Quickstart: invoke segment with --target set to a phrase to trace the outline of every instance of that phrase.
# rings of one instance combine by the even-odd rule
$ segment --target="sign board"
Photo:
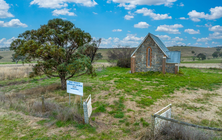
[[[89,119],[90,118],[92,111],[91,97],[91,95],[89,95],[88,99],[89,97],[87,104],[88,114]]]
[[[67,81],[67,93],[74,94],[78,95],[83,96],[83,83],[72,81],[68,81],[67,79],[66,83]]]

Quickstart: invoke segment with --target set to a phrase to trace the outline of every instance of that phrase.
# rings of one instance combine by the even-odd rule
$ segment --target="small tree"
[[[99,55],[97,52],[99,48],[101,41],[101,37],[99,40],[95,41],[95,40],[90,43],[86,44],[85,45],[85,46],[79,49],[79,52],[84,55],[88,56],[90,59],[91,63],[99,59],[100,59],[101,55],[101,52]]]
[[[201,60],[205,60],[206,59],[206,55],[202,53],[200,53],[197,55],[197,59],[198,57],[200,61],[201,58]]]
[[[193,51],[190,52],[194,55],[192,57],[193,61],[195,61],[196,55],[197,54]]]
[[[4,57],[0,56],[0,60],[1,59]]]
[[[217,58],[219,56],[219,52],[217,51],[212,54],[213,58]]]
[[[76,77],[85,74],[95,75],[92,67],[90,58],[84,54],[80,53],[82,49],[87,49],[85,46],[91,42],[92,42],[92,38],[90,34],[83,31],[79,28],[76,28],[72,22],[60,19],[48,20],[48,24],[42,25],[39,29],[35,30],[27,31],[19,35],[18,39],[14,40],[11,44],[10,49],[15,51],[16,55],[27,56],[24,62],[31,62],[31,60],[36,59],[38,60],[36,65],[33,68],[35,76],[43,73],[50,77],[59,77],[61,81],[62,89],[65,90],[66,88],[66,81],[72,77]]]
[[[130,68],[131,60],[131,54],[133,53],[134,49],[127,47],[129,46],[124,47],[120,47],[120,45],[117,46],[119,47],[108,51],[107,53],[108,57],[108,61],[107,59],[108,62],[113,62],[117,61],[117,66],[121,67]]]
[[[222,57],[222,52],[221,53],[220,51],[219,56]]]
[[[12,58],[11,56],[12,62],[16,62],[16,64],[21,60],[23,63],[25,61],[26,57],[27,56],[23,56],[19,55],[18,56],[14,54],[12,54]]]

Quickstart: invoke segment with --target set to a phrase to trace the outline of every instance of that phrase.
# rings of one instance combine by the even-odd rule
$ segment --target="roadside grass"
[[[92,78],[87,75],[80,77],[68,79],[70,80],[84,83],[84,91],[83,102],[91,93],[92,99],[93,112],[91,121],[96,122],[100,119],[98,114],[105,114],[104,121],[107,117],[112,118],[110,121],[115,120],[112,125],[118,126],[117,128],[107,131],[98,134],[96,131],[97,127],[91,127],[68,120],[66,121],[57,120],[54,126],[59,127],[57,128],[72,126],[78,130],[78,136],[84,135],[88,139],[108,139],[111,137],[114,139],[125,138],[140,129],[150,126],[149,122],[145,121],[145,118],[140,117],[133,121],[129,121],[135,116],[126,114],[138,112],[129,108],[125,105],[126,101],[135,102],[136,106],[145,109],[155,103],[158,99],[171,97],[174,92],[180,90],[181,88],[185,88],[189,90],[196,90],[201,89],[213,91],[219,88],[222,82],[222,75],[217,73],[222,72],[222,70],[207,69],[208,73],[204,72],[204,70],[187,68],[179,68],[185,74],[180,74],[176,75],[167,73],[165,75],[159,72],[144,72],[131,74],[129,73],[130,69],[126,68],[112,67],[108,67],[100,71],[96,71],[97,76]],[[27,103],[32,100],[41,101],[41,95],[39,88],[43,88],[45,99],[51,101],[55,104],[59,104],[68,107],[69,96],[66,92],[59,89],[47,90],[45,88],[53,84],[60,84],[60,79],[54,78],[39,80],[43,77],[36,77],[34,81],[27,78],[22,78],[14,80],[18,82],[23,80],[30,81],[24,84],[6,85],[13,80],[6,80],[6,82],[0,82],[0,84],[4,85],[0,92],[0,94],[13,96],[13,93],[18,93],[25,94],[25,100]],[[202,107],[197,108],[192,106],[181,105],[182,108],[189,109],[195,111],[205,111]],[[70,135],[60,134],[59,133],[58,138],[70,139],[74,137]],[[217,95],[215,94],[203,94],[203,100]],[[77,96],[71,94],[71,104],[74,105]],[[42,127],[49,122],[41,121],[37,123]],[[19,104],[18,102],[16,108],[10,108],[10,109],[23,112],[24,111],[18,109]],[[113,102],[108,103],[110,98],[114,99]],[[3,131],[8,128],[4,127]],[[42,135],[46,138],[48,136]],[[4,120],[0,120],[1,123]],[[8,137],[9,139],[13,137]],[[41,133],[45,133],[45,131]]]

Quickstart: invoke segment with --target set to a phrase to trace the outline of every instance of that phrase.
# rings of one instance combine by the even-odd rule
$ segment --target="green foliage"
[[[43,73],[50,77],[58,77],[61,79],[62,89],[66,89],[66,80],[74,76],[75,77],[85,74],[95,75],[92,67],[90,58],[81,52],[80,50],[85,50],[86,46],[92,41],[91,35],[83,31],[79,28],[76,28],[72,22],[60,19],[48,20],[48,24],[42,25],[39,29],[35,30],[31,30],[26,31],[18,36],[18,39],[14,40],[11,44],[10,49],[15,51],[15,56],[26,56],[24,62],[30,62],[34,59],[38,59],[37,63],[33,69],[36,75]]]
[[[4,57],[0,56],[0,60],[1,59]]]
[[[123,118],[124,116],[124,112],[123,111],[125,107],[124,102],[124,98],[122,95],[119,99],[119,101],[114,101],[115,106],[114,104],[114,106],[110,106],[113,110],[108,113],[110,114],[114,114],[114,118]]]
[[[126,46],[127,47],[122,47],[118,46],[118,48],[110,50],[107,52],[108,58],[108,60],[106,61],[111,62],[115,62],[117,59],[117,66],[126,68],[130,68],[131,58],[131,54],[133,53],[134,49],[130,48]]]
[[[220,51],[219,56],[222,57],[222,52],[221,53]]]
[[[21,60],[23,63],[25,61],[26,57],[27,56],[15,55],[17,54],[12,54],[12,58],[11,56],[12,62],[16,62],[16,64]]]
[[[197,58],[202,59],[200,60],[205,60],[206,59],[206,55],[202,53],[199,53],[197,56]]]
[[[218,57],[220,53],[217,51],[212,54],[213,58],[217,58]]]
[[[97,53],[96,57],[97,59],[98,60],[103,58],[103,55],[101,53]]]

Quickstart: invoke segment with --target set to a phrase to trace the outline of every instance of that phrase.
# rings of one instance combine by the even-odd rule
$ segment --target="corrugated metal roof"
[[[181,56],[181,52],[179,51],[168,51],[165,53],[167,53],[169,57],[167,58],[166,63],[180,63]]]
[[[155,42],[157,44],[167,57],[170,57],[167,55],[167,51],[170,51],[168,49],[158,37],[150,33],[149,33],[152,38]]]

